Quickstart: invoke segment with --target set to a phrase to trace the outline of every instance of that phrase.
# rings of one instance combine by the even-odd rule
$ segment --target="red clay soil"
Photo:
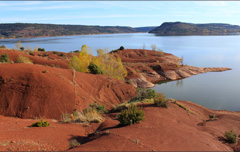
[[[115,120],[105,122],[98,128],[98,132],[102,130],[102,134],[96,135],[94,139],[90,134],[88,140],[83,140],[85,137],[80,136],[73,138],[78,140],[82,144],[70,150],[71,151],[233,151],[233,149],[239,147],[240,143],[236,144],[227,144],[223,136],[225,131],[232,129],[239,134],[240,124],[239,125],[240,113],[235,112],[219,111],[210,110],[192,103],[181,101],[178,102],[186,106],[193,113],[190,113],[176,105],[171,103],[169,108],[167,109],[156,107],[149,105],[145,105],[144,109],[145,115],[145,120],[139,124],[135,124],[130,126],[122,127],[117,127],[117,121]],[[209,114],[216,114],[217,120],[207,122]]]
[[[120,57],[127,70],[128,73],[126,78],[129,82],[130,83],[136,87],[148,88],[153,87],[155,82],[161,81],[172,80],[176,80],[186,78],[196,74],[210,72],[212,72],[230,70],[230,68],[201,68],[190,66],[180,64],[182,59],[181,59],[171,54],[158,51],[151,50],[135,49],[126,49],[124,50],[118,50],[111,52]]]
[[[50,66],[55,67],[63,68],[67,69],[68,67],[68,63],[70,60],[70,55],[67,53],[56,52],[59,54],[53,54],[53,52],[41,52],[37,51],[32,53],[34,54],[30,55],[29,56],[29,51],[18,51],[14,50],[0,49],[0,55],[2,55],[6,52],[9,57],[10,61],[15,62],[20,55],[26,57],[27,57],[33,61],[33,64],[37,64]],[[62,54],[66,55],[64,56],[58,56]]]
[[[39,117],[60,119],[62,113],[71,113],[74,109],[83,110],[95,101],[107,106],[109,108],[120,103],[128,100],[135,95],[135,88],[125,82],[102,75],[98,75],[76,72],[69,69],[65,69],[29,64],[18,63],[12,64],[7,63],[5,64],[0,64],[0,113],[1,115],[25,118],[32,118]]]
[[[17,118],[0,116],[0,151],[63,151],[69,149],[69,140],[75,136],[75,135],[79,135],[84,136],[88,134],[93,132],[100,124],[92,124],[91,126],[87,127],[77,124],[65,124],[59,123],[54,120],[47,119],[51,125],[48,127],[41,127],[43,128],[35,127],[28,127],[33,123],[38,120],[26,119],[21,119]]]
[[[50,119],[46,119],[52,124],[48,127],[39,128],[35,127],[28,127],[33,123],[37,121],[32,119],[21,119],[17,118],[0,116],[0,151],[4,151],[8,150],[15,151],[43,151],[63,151],[67,150],[74,151],[228,151],[239,150],[240,142],[237,144],[228,144],[223,137],[225,131],[233,130],[239,134],[240,126],[239,122],[240,118],[240,112],[219,111],[211,110],[190,102],[182,101],[176,101],[184,106],[191,111],[189,112],[172,103],[168,109],[157,107],[150,104],[142,105],[145,115],[145,120],[139,124],[123,127],[118,126],[119,122],[110,118],[117,114],[105,115],[105,122],[100,124],[94,123],[89,126],[83,124],[65,123],[60,123]],[[72,149],[69,149],[69,142],[74,140],[81,144]],[[214,114],[218,120],[208,121],[207,122],[209,114]]]

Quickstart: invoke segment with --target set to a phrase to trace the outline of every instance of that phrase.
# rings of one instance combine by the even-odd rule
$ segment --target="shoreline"
[[[129,34],[133,32],[130,32],[128,33],[102,33],[96,34],[98,33],[94,34],[85,34],[71,35],[66,35],[52,36],[44,36],[32,37],[28,37],[14,38],[3,38],[5,39],[0,38],[0,40],[5,40],[20,39],[35,38],[42,38],[57,37],[72,36],[76,36],[91,35],[98,35],[113,34]],[[135,33],[149,33],[147,32],[134,32]],[[150,32],[149,34],[151,34]]]

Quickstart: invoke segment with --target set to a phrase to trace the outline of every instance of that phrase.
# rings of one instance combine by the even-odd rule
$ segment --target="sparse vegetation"
[[[206,121],[212,121],[218,119],[214,116],[216,115],[209,115],[209,119]]]
[[[7,47],[5,45],[1,45],[3,46],[0,46],[0,50],[2,47],[3,49]]]
[[[122,103],[116,106],[112,106],[114,107],[108,112],[119,112],[124,110],[128,108],[129,104],[127,103]]]
[[[164,52],[160,49],[158,47],[157,52],[158,50],[157,55],[160,57],[164,55]]]
[[[10,60],[7,54],[5,52],[2,56],[1,54],[0,62],[6,63],[10,63]]]
[[[38,51],[45,52],[45,49],[43,48],[38,48]]]
[[[71,149],[80,145],[80,143],[75,139],[73,139],[69,141],[69,149]]]
[[[156,97],[156,93],[155,90],[149,89],[137,88],[137,96],[129,101],[130,102],[143,101],[145,99],[152,99],[152,98]]]
[[[234,130],[229,130],[231,131],[225,131],[225,132],[224,136],[229,143],[237,143],[237,139],[238,141],[237,136],[238,135],[234,132],[232,131]]]
[[[59,56],[64,57],[66,57],[66,54],[62,53],[60,53]]]
[[[168,100],[166,99],[164,94],[162,93],[157,93],[156,97],[154,99],[154,104],[159,107],[161,107],[168,108],[169,104]]]
[[[49,122],[44,120],[45,119],[41,119],[41,120],[36,122],[31,125],[31,127],[46,127],[50,126],[50,123]]]
[[[128,107],[129,108],[124,110],[119,114],[117,115],[117,119],[120,123],[120,125],[127,126],[127,125],[131,125],[137,123],[138,123],[146,118],[144,116],[144,110],[143,112],[142,108],[135,106],[137,105],[132,104]]]
[[[104,120],[102,116],[97,112],[98,111],[92,108],[88,108],[84,110],[82,110],[84,111],[80,113],[78,110],[76,110],[71,114],[66,113],[62,115],[62,121],[67,123],[71,122],[84,123],[99,123],[103,121]]]
[[[106,109],[105,105],[101,105],[100,103],[95,102],[94,104],[90,104],[90,107],[100,113],[108,113],[108,111]]]
[[[157,48],[158,47],[154,44],[151,44],[151,46],[152,50],[156,50]]]
[[[20,56],[22,55],[18,56],[18,57],[15,62],[16,63],[27,63],[32,64],[33,63],[32,60],[31,61],[28,57]]]

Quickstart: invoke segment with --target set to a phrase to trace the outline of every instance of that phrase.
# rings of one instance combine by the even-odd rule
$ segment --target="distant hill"
[[[46,24],[39,24],[19,23],[14,23],[12,24],[0,24],[0,38],[16,38],[37,37],[54,36],[75,35],[82,35],[93,34],[122,33],[130,33],[139,32],[135,29],[130,27],[116,26],[96,26],[76,25],[66,25]]]
[[[165,23],[149,32],[150,33],[154,33],[158,35],[224,35],[229,34],[240,33],[240,26],[236,25],[225,24],[219,23],[201,24],[197,24],[178,22],[165,22]]]
[[[140,32],[147,32],[151,31],[157,27],[158,26],[151,26],[147,27],[139,27],[133,28]]]

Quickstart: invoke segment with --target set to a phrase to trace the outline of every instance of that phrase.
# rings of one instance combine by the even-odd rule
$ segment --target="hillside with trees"
[[[219,23],[199,24],[186,23],[180,22],[165,22],[165,23],[149,32],[150,33],[154,33],[158,35],[220,35],[235,34],[240,33],[240,26],[236,25],[225,24]]]
[[[19,23],[16,23],[12,24],[0,24],[0,38],[4,39],[5,38],[19,38],[40,37],[54,36],[75,35],[82,35],[93,34],[122,33],[132,33],[137,32],[137,30],[133,28],[129,27],[117,26],[96,26],[76,25],[66,25],[46,24],[39,24]]]
[[[133,28],[140,32],[148,32],[156,28],[158,26],[150,26],[146,27],[137,27]]]

